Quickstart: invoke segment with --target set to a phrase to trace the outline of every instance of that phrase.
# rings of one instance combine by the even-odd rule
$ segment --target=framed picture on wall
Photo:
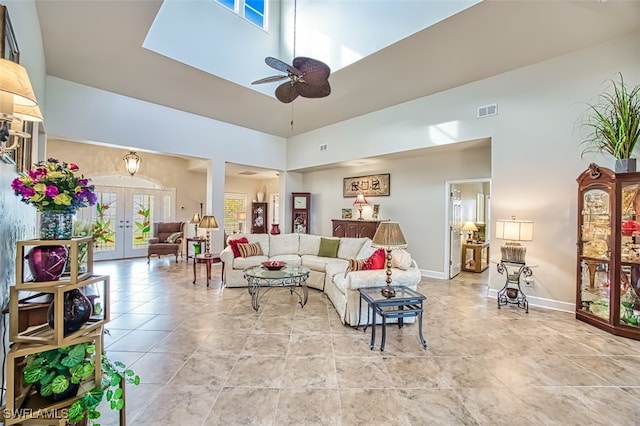
[[[361,192],[365,197],[372,196],[390,196],[390,174],[381,174],[343,178],[343,198],[355,197]]]
[[[374,220],[378,220],[379,216],[380,204],[374,204],[372,210],[372,219]]]
[[[352,219],[352,209],[343,208],[342,211],[342,219]]]

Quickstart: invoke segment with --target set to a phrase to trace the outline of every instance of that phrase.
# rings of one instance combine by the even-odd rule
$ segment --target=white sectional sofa
[[[337,257],[319,257],[318,253],[322,238],[332,239],[336,238],[313,235],[292,233],[275,235],[265,234],[232,234],[227,241],[246,237],[249,243],[259,243],[264,255],[244,257],[235,257],[231,247],[227,246],[220,254],[223,265],[223,283],[228,287],[244,287],[248,285],[243,272],[248,267],[258,265],[267,260],[275,260],[284,261],[290,264],[300,264],[307,267],[311,270],[307,286],[324,292],[334,305],[342,322],[354,326],[358,324],[359,288],[382,286],[386,285],[386,269],[354,271],[346,273],[350,259],[367,259],[376,249],[371,247],[371,240],[367,238],[340,238]],[[405,250],[393,250],[392,255],[392,285],[404,285],[415,290],[422,277],[416,263]],[[366,322],[366,303],[362,308],[361,324]],[[407,318],[404,322],[411,322],[412,318]]]

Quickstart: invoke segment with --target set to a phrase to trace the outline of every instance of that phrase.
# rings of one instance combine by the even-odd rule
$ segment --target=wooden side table
[[[193,284],[196,284],[197,274],[196,276],[197,269],[196,265],[202,263],[206,264],[206,274],[207,278],[206,283],[209,288],[209,282],[211,279],[211,265],[215,263],[221,263],[220,253],[212,253],[210,254],[202,254],[194,255],[194,260],[193,269],[194,277]]]
[[[461,267],[463,271],[475,272],[477,273],[482,272],[488,268],[489,264],[489,251],[490,245],[489,241],[484,243],[467,243],[462,245]]]
[[[205,238],[195,237],[189,237],[187,238],[186,239],[186,259],[188,264],[190,258],[195,258],[193,257],[197,254],[189,254],[189,250],[192,244],[197,243],[195,244],[199,244],[200,248],[200,254],[204,253],[206,250],[206,240]]]

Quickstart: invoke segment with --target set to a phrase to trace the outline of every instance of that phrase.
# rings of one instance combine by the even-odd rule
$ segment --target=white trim
[[[527,296],[527,301],[529,302],[529,306],[533,306],[538,307],[560,311],[570,313],[575,312],[575,304],[571,303],[533,296]],[[497,294],[501,289],[489,289],[487,296],[488,298],[497,299]]]
[[[447,275],[446,277],[447,274],[442,272],[429,270],[420,269],[421,274],[423,277],[436,278],[434,279],[448,280]]]

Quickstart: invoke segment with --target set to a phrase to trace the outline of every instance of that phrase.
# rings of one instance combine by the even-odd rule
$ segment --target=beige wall
[[[189,170],[190,160],[182,158],[143,152],[138,152],[142,159],[139,171],[136,175],[156,182],[164,189],[176,188],[176,220],[183,221],[189,221],[193,214],[200,211],[200,203],[206,203],[206,171],[195,171]],[[110,147],[50,139],[47,148],[47,157],[53,157],[66,162],[75,162],[80,168],[81,173],[86,176],[124,173],[124,164],[122,158],[130,151]]]

